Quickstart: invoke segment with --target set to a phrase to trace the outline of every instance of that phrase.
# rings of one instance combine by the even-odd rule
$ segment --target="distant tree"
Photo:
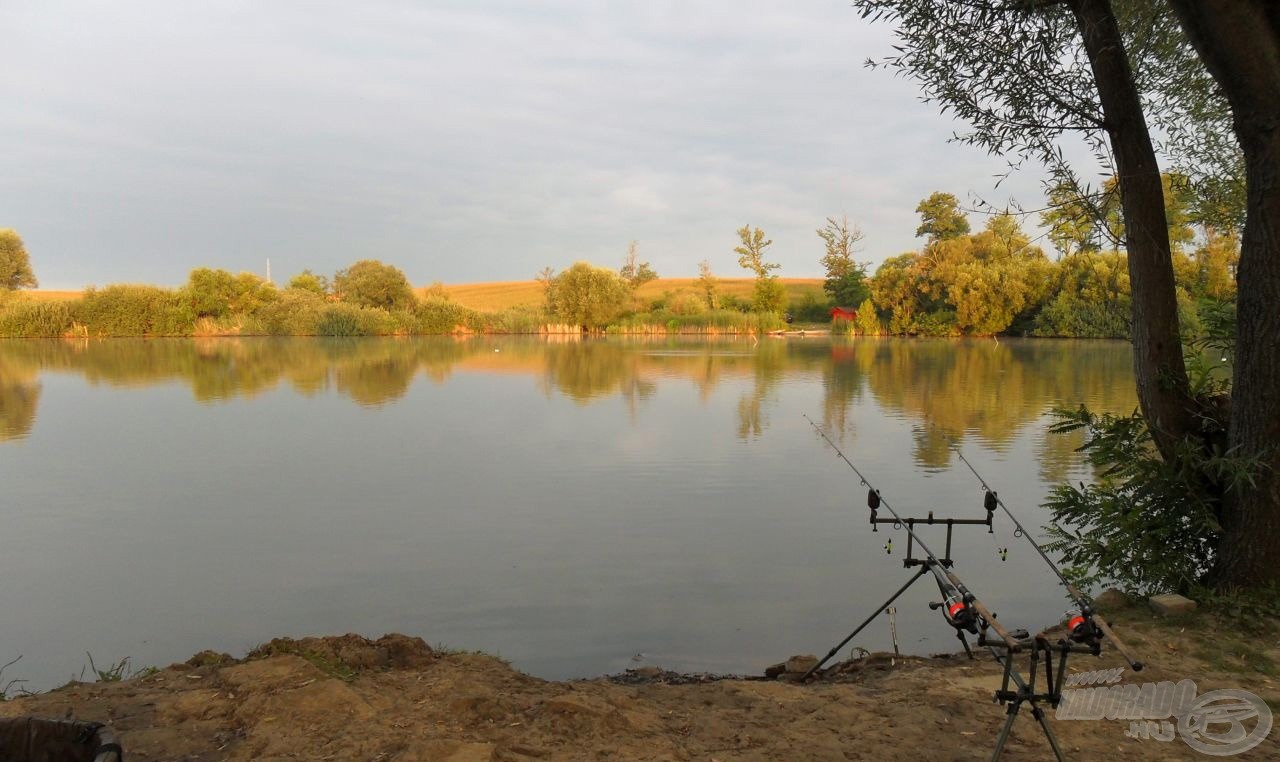
[[[623,265],[620,270],[619,275],[630,287],[634,291],[645,283],[657,279],[658,275],[651,267],[649,262],[638,262],[638,241],[632,241],[628,246]]]
[[[451,298],[445,286],[442,282],[437,280],[432,282],[429,286],[424,289],[424,298],[437,301],[450,301]]]
[[[15,290],[21,288],[36,288],[38,283],[30,266],[28,253],[21,238],[14,229],[5,228],[0,230],[0,290]]]
[[[756,277],[753,293],[752,308],[760,312],[779,312],[785,307],[786,295],[784,289],[771,272],[780,268],[780,264],[764,262],[764,251],[773,241],[765,238],[764,230],[747,225],[736,231],[742,244],[733,250],[739,255],[740,266],[754,273]]]
[[[306,269],[288,281],[288,288],[306,291],[324,296],[330,292],[330,282],[326,276],[313,273],[310,269]]]
[[[1232,230],[1222,234],[1211,230],[1205,243],[1194,252],[1195,281],[1192,290],[1193,295],[1219,300],[1235,299],[1236,290],[1236,273],[1240,259],[1240,239]]]
[[[400,309],[413,306],[416,301],[411,287],[403,272],[395,267],[376,260],[361,260],[335,274],[333,285],[334,291],[342,301],[364,306],[388,309]]]
[[[233,278],[233,294],[230,305],[231,312],[235,314],[252,314],[265,305],[274,301],[279,297],[279,293],[273,284],[255,273],[249,272],[241,272]]]
[[[877,306],[889,314],[889,332],[895,334],[906,334],[914,331],[916,314],[921,311],[921,300],[925,290],[921,270],[920,255],[915,252],[909,252],[888,258],[877,269],[871,281],[872,298]]]
[[[542,286],[544,299],[547,310],[553,311],[552,295],[555,277],[555,269],[549,266],[546,266],[536,273],[535,280]]]
[[[195,317],[222,317],[230,313],[237,293],[235,278],[230,272],[222,269],[196,268],[190,272],[187,284],[180,291]]]
[[[855,245],[865,237],[857,225],[851,225],[847,217],[840,218],[828,217],[824,227],[816,231],[825,244],[825,254],[820,260],[827,272],[823,288],[837,305],[854,306],[868,298],[870,292],[866,282],[866,264],[854,260]]]
[[[1092,206],[1073,182],[1062,180],[1052,185],[1047,194],[1047,207],[1040,215],[1040,223],[1048,230],[1047,237],[1059,254],[1065,256],[1084,251],[1097,250],[1096,235],[1096,220]]]
[[[921,223],[916,232],[916,236],[926,236],[930,242],[954,238],[968,234],[970,230],[969,222],[959,208],[959,200],[951,193],[935,192],[920,202],[916,209],[921,217]]]
[[[704,259],[698,263],[699,271],[699,285],[703,292],[708,308],[714,310],[719,308],[719,301],[717,293],[718,289],[718,280],[713,274],[708,260]]]
[[[609,269],[595,267],[586,262],[577,262],[572,267],[552,278],[548,292],[551,311],[561,319],[588,329],[604,327],[621,315],[629,304],[632,294],[631,289],[621,276]]]

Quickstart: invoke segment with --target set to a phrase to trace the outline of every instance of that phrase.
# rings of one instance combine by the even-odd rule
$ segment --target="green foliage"
[[[222,317],[230,314],[232,303],[236,295],[236,285],[235,278],[230,272],[220,269],[198,268],[191,271],[187,283],[181,291],[195,318],[208,317]]]
[[[950,193],[935,192],[920,202],[915,211],[921,215],[921,223],[916,231],[915,236],[926,236],[930,242],[940,241],[967,235],[970,231],[969,222],[960,210],[958,199]]]
[[[1130,333],[1130,300],[1128,268],[1124,255],[1117,252],[1087,252],[1066,258],[1059,264],[1052,297],[1034,320],[1033,334],[1040,336],[1064,336],[1088,338],[1127,338]]]
[[[36,288],[38,284],[30,265],[28,253],[21,238],[15,230],[7,228],[0,228],[0,291],[15,290],[21,288]]]
[[[850,306],[858,304],[869,296],[869,290],[866,284],[866,264],[854,261],[855,245],[863,239],[863,234],[857,227],[850,224],[847,218],[837,219],[829,216],[824,227],[816,231],[825,244],[825,252],[820,261],[827,273],[823,288],[837,306]]]
[[[330,292],[330,285],[329,280],[326,276],[313,273],[309,268],[304,270],[289,280],[287,288],[310,292],[317,295],[324,296]]]
[[[279,298],[263,306],[257,313],[265,332],[271,335],[286,336],[294,335],[299,336],[317,335],[320,316],[328,302],[321,294],[306,288],[296,288],[291,286],[279,294]]]
[[[1256,590],[1218,590],[1208,587],[1195,587],[1191,596],[1207,610],[1223,618],[1251,635],[1272,635],[1280,622],[1280,587],[1269,585]],[[1266,673],[1276,677],[1276,664],[1270,663]]]
[[[765,250],[773,243],[771,239],[766,239],[764,230],[746,225],[736,231],[742,244],[733,249],[739,256],[739,266],[751,272],[759,279],[769,277],[771,271],[779,269],[781,265],[774,263],[766,263],[763,259]]]
[[[786,306],[787,298],[785,287],[774,277],[765,277],[757,278],[753,287],[751,308],[755,311],[762,313],[780,313]]]
[[[456,332],[459,328],[468,329],[483,328],[481,317],[475,312],[450,301],[438,299],[428,299],[419,304],[414,311],[414,322],[415,332],[429,334],[446,334]]]
[[[752,300],[752,309],[758,312],[779,312],[786,306],[786,290],[771,272],[780,268],[780,264],[764,262],[764,251],[772,244],[771,240],[765,238],[764,230],[747,225],[736,231],[742,244],[733,250],[739,255],[740,266],[754,273],[756,277]]]
[[[795,320],[807,323],[824,323],[830,320],[831,303],[821,300],[812,292],[805,292],[799,301],[792,305],[791,311]]]
[[[371,309],[348,303],[327,304],[319,310],[315,325],[315,336],[344,337],[367,336],[382,334],[381,328],[390,324],[390,315],[384,310]]]
[[[191,335],[195,317],[190,302],[179,293],[157,287],[133,285],[112,285],[100,290],[91,287],[85,291],[83,297],[72,305],[72,311],[76,322],[84,325],[89,335],[107,337]]]
[[[786,329],[786,324],[777,313],[752,313],[722,309],[691,315],[680,315],[667,311],[640,313],[625,317],[610,325],[607,330],[609,334],[678,334],[725,333],[732,334],[761,333]]]
[[[639,262],[638,257],[638,242],[634,241],[629,244],[624,263],[619,272],[620,276],[633,291],[646,283],[658,278],[657,274],[651,267],[649,262]]]
[[[253,315],[264,306],[273,302],[279,298],[279,293],[273,285],[254,273],[242,272],[234,277],[232,299],[230,305],[230,312],[234,314],[247,315]]]
[[[683,292],[672,295],[666,302],[666,309],[674,314],[684,316],[698,315],[706,313],[709,309],[704,298],[694,293]]]
[[[563,321],[589,328],[603,328],[620,316],[626,309],[631,299],[631,290],[618,274],[610,270],[593,266],[585,262],[577,262],[570,268],[553,278],[549,291],[550,310]]]
[[[412,308],[416,300],[406,276],[400,269],[376,260],[361,260],[334,275],[333,289],[341,301],[360,306],[380,308],[391,310]]]
[[[1095,215],[1092,204],[1080,196],[1080,190],[1070,181],[1062,180],[1049,187],[1046,200],[1048,208],[1040,214],[1041,225],[1048,229],[1047,237],[1061,256],[1066,256],[1085,251],[1098,250]]]
[[[857,308],[858,316],[856,320],[857,331],[864,336],[881,335],[885,333],[884,327],[877,313],[876,307],[871,299],[867,298]]]
[[[955,235],[931,241],[923,250],[886,259],[871,281],[871,295],[876,305],[890,315],[889,332],[938,336],[965,334],[990,335],[1006,332],[1017,324],[1024,330],[1050,293],[1055,267],[1038,247],[1033,246],[1011,214],[992,215],[983,231],[970,235]]]
[[[74,319],[69,302],[55,301],[28,301],[24,299],[14,299],[10,304],[0,305],[0,337],[9,338],[57,338],[68,334],[71,330]]]
[[[709,309],[714,310],[721,308],[720,301],[717,294],[718,288],[718,281],[712,273],[709,261],[705,259],[698,262],[699,270],[699,286],[703,293],[706,304]]]
[[[89,662],[89,669],[99,682],[113,683],[128,679],[139,674],[131,669],[131,657],[125,657],[118,662],[109,664],[104,668],[97,668],[91,653],[86,652]],[[152,668],[144,668],[144,672]]]
[[[1148,426],[1138,412],[1125,416],[1095,414],[1083,407],[1077,410],[1056,410],[1052,433],[1085,432],[1084,454],[1097,472],[1097,483],[1055,486],[1045,504],[1052,516],[1050,549],[1059,553],[1083,584],[1115,581],[1128,591],[1144,595],[1170,591],[1185,592],[1202,582],[1214,564],[1221,531],[1218,518],[1224,494],[1249,484],[1258,464],[1187,439],[1177,444],[1175,457],[1167,461],[1155,449]],[[1221,427],[1224,422],[1209,419],[1206,411],[1206,425]]]

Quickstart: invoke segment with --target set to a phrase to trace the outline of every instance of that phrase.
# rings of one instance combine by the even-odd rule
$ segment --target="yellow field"
[[[26,290],[19,292],[26,297],[36,301],[66,301],[78,298],[82,295],[81,291],[32,290],[31,290]]]
[[[518,281],[475,283],[443,286],[451,300],[467,308],[489,312],[520,306],[539,307],[543,301],[542,285],[533,280]],[[644,284],[637,292],[642,300],[657,300],[667,292],[677,293],[682,292],[701,293],[697,278],[663,278]],[[817,278],[779,278],[786,290],[789,303],[796,303],[806,292],[822,298],[822,280]],[[751,278],[718,279],[718,294],[750,299],[754,282]],[[28,298],[41,301],[63,301],[77,298],[82,295],[80,291],[30,290],[21,292]],[[415,290],[422,297],[428,289],[421,287]]]
[[[543,299],[542,285],[534,280],[518,281],[445,285],[444,290],[450,299],[462,306],[481,311],[495,311],[518,306],[541,306]],[[646,300],[658,300],[667,292],[680,292],[701,293],[697,278],[664,278],[645,283],[637,292],[639,297]],[[815,278],[780,278],[787,292],[788,302],[795,303],[807,292],[822,298],[822,280]],[[754,281],[749,278],[729,279],[718,280],[718,294],[750,299]],[[421,295],[427,290],[421,287],[417,292]]]

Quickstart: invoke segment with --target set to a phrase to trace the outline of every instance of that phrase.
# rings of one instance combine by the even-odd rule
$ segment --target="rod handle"
[[[1099,615],[1095,613],[1091,617],[1106,638],[1107,638],[1135,672],[1141,671],[1145,665],[1136,658],[1127,646],[1119,639],[1106,621]]]
[[[1005,643],[1007,649],[1011,654],[1021,651],[1021,646],[999,622],[986,606],[975,597],[969,603]],[[950,582],[958,589],[965,589],[961,582],[949,569],[945,573]]]

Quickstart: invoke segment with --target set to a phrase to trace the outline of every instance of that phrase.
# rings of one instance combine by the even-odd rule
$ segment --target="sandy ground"
[[[516,672],[500,660],[480,654],[436,652],[414,637],[387,636],[375,642],[354,636],[273,642],[240,661],[207,652],[150,675],[113,683],[74,683],[52,692],[0,703],[0,716],[34,715],[104,721],[115,727],[131,760],[640,760],[987,760],[1005,713],[990,697],[999,680],[999,667],[989,658],[904,658],[878,655],[852,662],[841,674],[805,685],[779,680],[687,676],[650,669],[585,681],[548,682]],[[1237,641],[1204,625],[1162,622],[1139,612],[1119,626],[1151,666],[1139,675],[1124,673],[1126,683],[1193,677],[1202,691],[1233,686],[1252,690],[1280,708],[1280,680],[1273,676],[1280,649],[1273,634],[1260,651],[1236,654]],[[1127,739],[1127,721],[1053,721],[1069,760],[1207,759],[1182,742]],[[1024,711],[1003,757],[1009,760],[1043,760],[1051,755],[1036,722]],[[1280,760],[1280,728],[1259,747],[1230,759]],[[1074,671],[1124,666],[1115,654],[1077,658]]]

